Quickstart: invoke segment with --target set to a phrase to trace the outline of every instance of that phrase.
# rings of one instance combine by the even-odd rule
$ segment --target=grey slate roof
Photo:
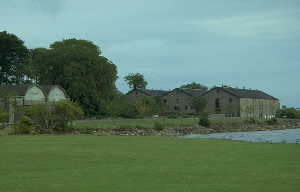
[[[229,87],[217,87],[215,88],[220,89],[235,96],[239,98],[250,98],[261,99],[274,100],[278,100],[278,99],[262,91],[258,90],[241,89]]]
[[[30,87],[35,86],[33,85],[1,85],[0,88],[0,90],[11,92],[12,94],[16,94],[18,96],[25,96],[26,92]]]
[[[162,96],[166,94],[167,92],[168,94],[168,91],[162,90],[157,90],[143,89],[138,88],[135,90],[137,90],[146,94],[147,95],[156,97],[154,96]]]
[[[201,96],[208,91],[201,89],[197,89],[183,88],[177,88],[177,90],[179,90],[189,95],[194,97],[195,96]]]

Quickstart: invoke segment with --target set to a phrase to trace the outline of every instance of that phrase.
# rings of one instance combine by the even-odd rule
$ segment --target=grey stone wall
[[[241,98],[240,101],[240,107],[241,105],[240,111],[241,117],[245,117],[262,118],[268,118],[275,117],[277,109],[278,110],[280,106],[280,105],[278,100],[271,100],[261,99],[245,98]]]
[[[162,102],[166,105],[168,113],[169,112],[174,112],[188,114],[195,113],[195,110],[191,108],[191,104],[192,96],[186,94],[178,90],[173,90],[166,95],[162,97]]]
[[[145,97],[150,97],[150,96],[140,91],[136,90],[134,90],[130,91],[127,95],[127,99],[128,98],[130,102],[134,103],[141,99]]]
[[[240,99],[228,93],[223,91],[220,89],[215,89],[205,94],[204,96],[207,101],[207,105],[205,111],[206,112],[209,114],[223,114],[226,116],[239,116],[240,114]],[[219,107],[217,108],[216,104],[217,98],[219,101]]]

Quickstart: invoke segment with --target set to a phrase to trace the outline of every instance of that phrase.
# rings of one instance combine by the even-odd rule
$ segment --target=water
[[[300,143],[300,129],[288,129],[284,130],[263,131],[247,132],[233,132],[223,133],[203,134],[194,134],[186,136],[182,136],[182,138],[212,138],[225,139],[238,140],[254,142],[260,142],[281,143]]]

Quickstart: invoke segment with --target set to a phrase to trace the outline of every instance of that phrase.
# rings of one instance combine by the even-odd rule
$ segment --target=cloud
[[[253,38],[253,37],[267,39],[281,39],[300,38],[300,25],[298,25],[299,21],[298,22],[299,16],[297,13],[270,13],[265,13],[246,16],[238,16],[226,17],[202,20],[194,20],[188,23],[195,27],[199,31],[207,30],[208,31],[220,35],[232,37]]]

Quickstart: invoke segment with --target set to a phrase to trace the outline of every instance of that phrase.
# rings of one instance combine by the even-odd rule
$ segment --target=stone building
[[[230,117],[243,117],[264,118],[268,118],[275,117],[276,112],[280,107],[279,100],[272,96],[259,90],[240,89],[236,88],[226,87],[216,87],[203,94],[207,101],[207,105],[205,111],[209,114],[223,114]]]
[[[191,114],[195,113],[195,110],[192,108],[191,103],[193,97],[201,96],[207,91],[205,90],[198,89],[180,88],[175,88],[175,89],[169,92],[165,95],[163,97],[163,104],[167,106],[168,112],[174,112],[178,113]]]

